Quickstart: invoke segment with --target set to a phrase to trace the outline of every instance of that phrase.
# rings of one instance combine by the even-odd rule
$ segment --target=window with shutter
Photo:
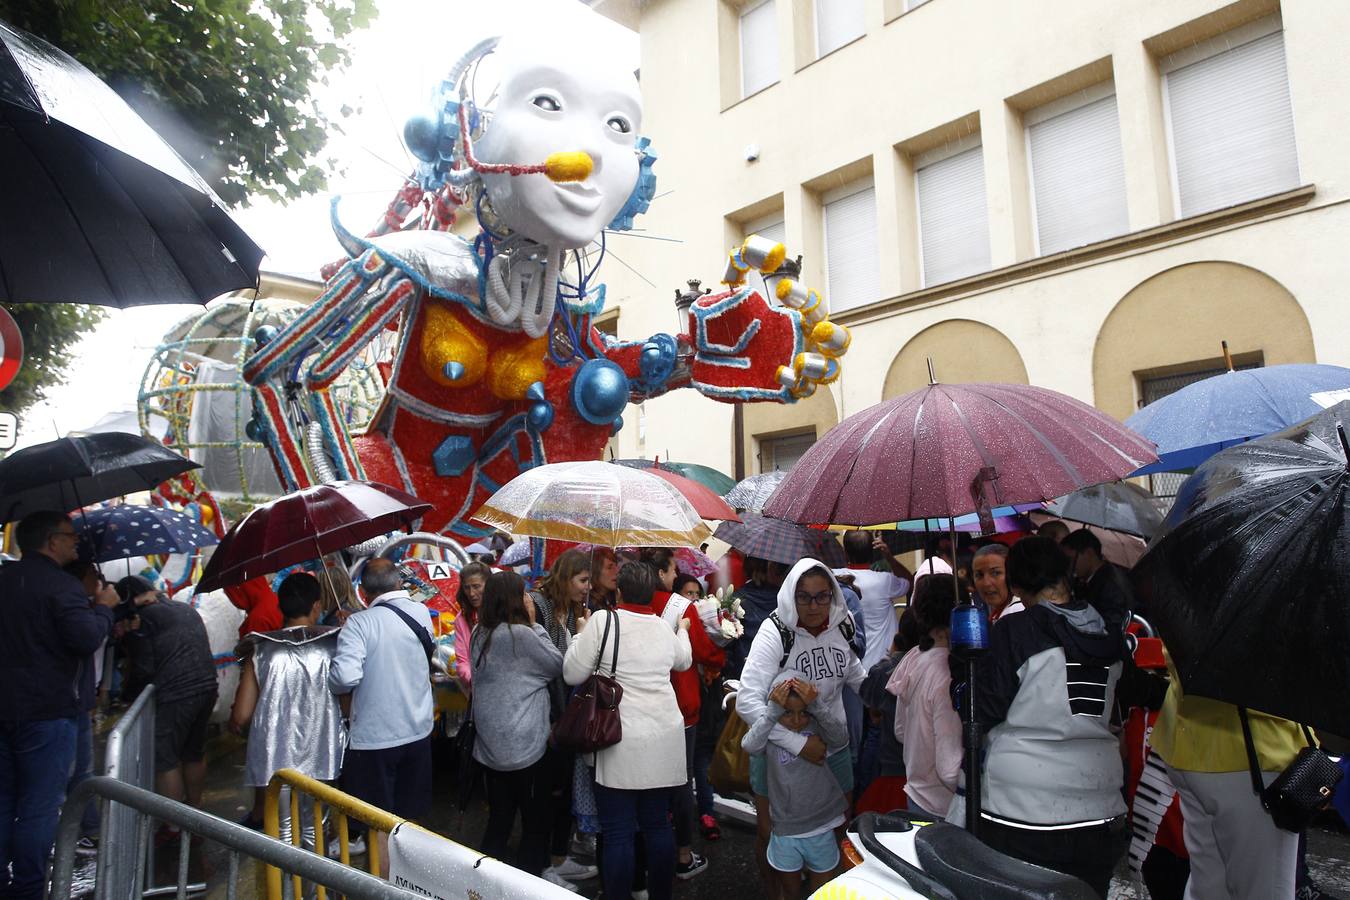
[[[1025,118],[1028,155],[1038,254],[1047,255],[1125,233],[1128,229],[1124,168],[1115,94],[1107,83],[1093,93],[1106,95],[1093,99],[1079,95],[1068,109],[1056,104],[1028,113]]]
[[[742,97],[747,97],[779,81],[778,68],[778,54],[775,0],[765,0],[757,4],[748,5],[742,12],[739,19]]]
[[[863,35],[866,29],[865,0],[815,0],[817,33],[817,56],[822,57]]]
[[[982,148],[978,144],[943,157],[943,150],[922,156],[916,162],[917,201],[924,286],[936,285],[987,270],[990,264],[989,235]]]
[[[1263,21],[1255,32],[1252,26],[1163,61],[1169,135],[1178,214],[1184,218],[1298,187],[1300,180],[1282,30],[1277,16]],[[1206,56],[1196,50],[1215,50]],[[1240,42],[1256,32],[1259,36]]]
[[[812,447],[816,440],[816,436],[814,431],[807,433],[759,439],[760,473],[767,473],[775,471],[789,471],[802,456]]]
[[[823,199],[825,248],[827,277],[825,298],[829,311],[840,312],[880,300],[876,209],[874,189],[870,181],[864,184],[854,184],[826,194]]]
[[[754,234],[779,243],[786,241],[785,223],[781,212],[776,212],[747,223],[743,232],[747,237]],[[758,271],[753,271],[748,274],[747,280],[750,287],[759,292],[773,305],[779,305],[774,293],[767,288],[764,282],[764,278]]]

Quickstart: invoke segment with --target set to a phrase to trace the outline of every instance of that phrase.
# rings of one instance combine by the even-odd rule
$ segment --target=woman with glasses
[[[794,671],[804,676],[805,702],[818,702],[840,721],[845,719],[843,690],[846,685],[857,692],[866,675],[853,644],[856,628],[839,585],[832,572],[820,562],[807,557],[792,567],[779,589],[777,610],[764,622],[752,642],[741,676],[741,687],[736,699],[737,714],[746,722],[756,722],[763,716],[773,682],[783,671]],[[817,736],[806,737],[778,725],[771,731],[769,753],[785,752],[831,768],[851,806],[853,786],[853,765],[848,743],[829,747]],[[765,854],[773,825],[769,813],[765,759],[763,755],[750,756],[750,784],[756,796],[757,824],[757,856],[766,895],[772,900],[781,896],[782,879],[770,867]]]

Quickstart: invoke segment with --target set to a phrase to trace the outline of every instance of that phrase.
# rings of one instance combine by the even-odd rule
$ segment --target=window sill
[[[1125,256],[1183,238],[1219,231],[1229,226],[1307,205],[1316,194],[1315,185],[1309,184],[1285,192],[1143,230],[1122,235],[1047,256],[1034,258],[955,281],[923,288],[842,312],[831,319],[850,326],[870,321],[913,307],[1042,277],[1086,263]]]
[[[798,66],[795,71],[799,73],[821,61],[829,58],[852,46],[862,40],[868,35],[865,32],[837,47],[825,54],[817,56],[810,60]]]
[[[720,112],[724,113],[749,100],[764,93],[782,82],[780,78],[751,93],[740,97],[731,103],[722,108]]]
[[[936,0],[926,0],[926,2],[912,8],[905,8],[905,4],[904,0],[895,0],[895,5],[896,9],[892,11],[889,1],[887,4],[887,13],[884,24],[888,25],[914,13],[923,8],[932,4]]]

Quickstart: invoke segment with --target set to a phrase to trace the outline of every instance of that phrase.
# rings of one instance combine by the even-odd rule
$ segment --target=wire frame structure
[[[196,489],[250,506],[272,500],[283,492],[265,445],[249,436],[246,429],[253,416],[252,388],[242,378],[243,363],[255,350],[254,334],[265,325],[281,330],[306,308],[303,303],[275,298],[221,300],[180,322],[167,332],[152,355],[142,379],[136,406],[141,432],[204,465],[193,474]],[[354,433],[365,429],[383,400],[384,384],[377,362],[389,356],[388,338],[381,337],[350,365],[332,391],[347,428]]]

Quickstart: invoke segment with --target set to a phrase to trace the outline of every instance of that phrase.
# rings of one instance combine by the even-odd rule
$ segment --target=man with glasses
[[[66,514],[46,511],[30,514],[17,525],[16,539],[23,558],[0,569],[0,608],[5,612],[5,627],[0,629],[0,897],[40,899],[43,895],[48,857],[54,840],[60,810],[75,759],[81,671],[110,632],[118,596],[107,584],[98,591],[93,607],[81,582],[61,568],[77,559],[77,532]]]

